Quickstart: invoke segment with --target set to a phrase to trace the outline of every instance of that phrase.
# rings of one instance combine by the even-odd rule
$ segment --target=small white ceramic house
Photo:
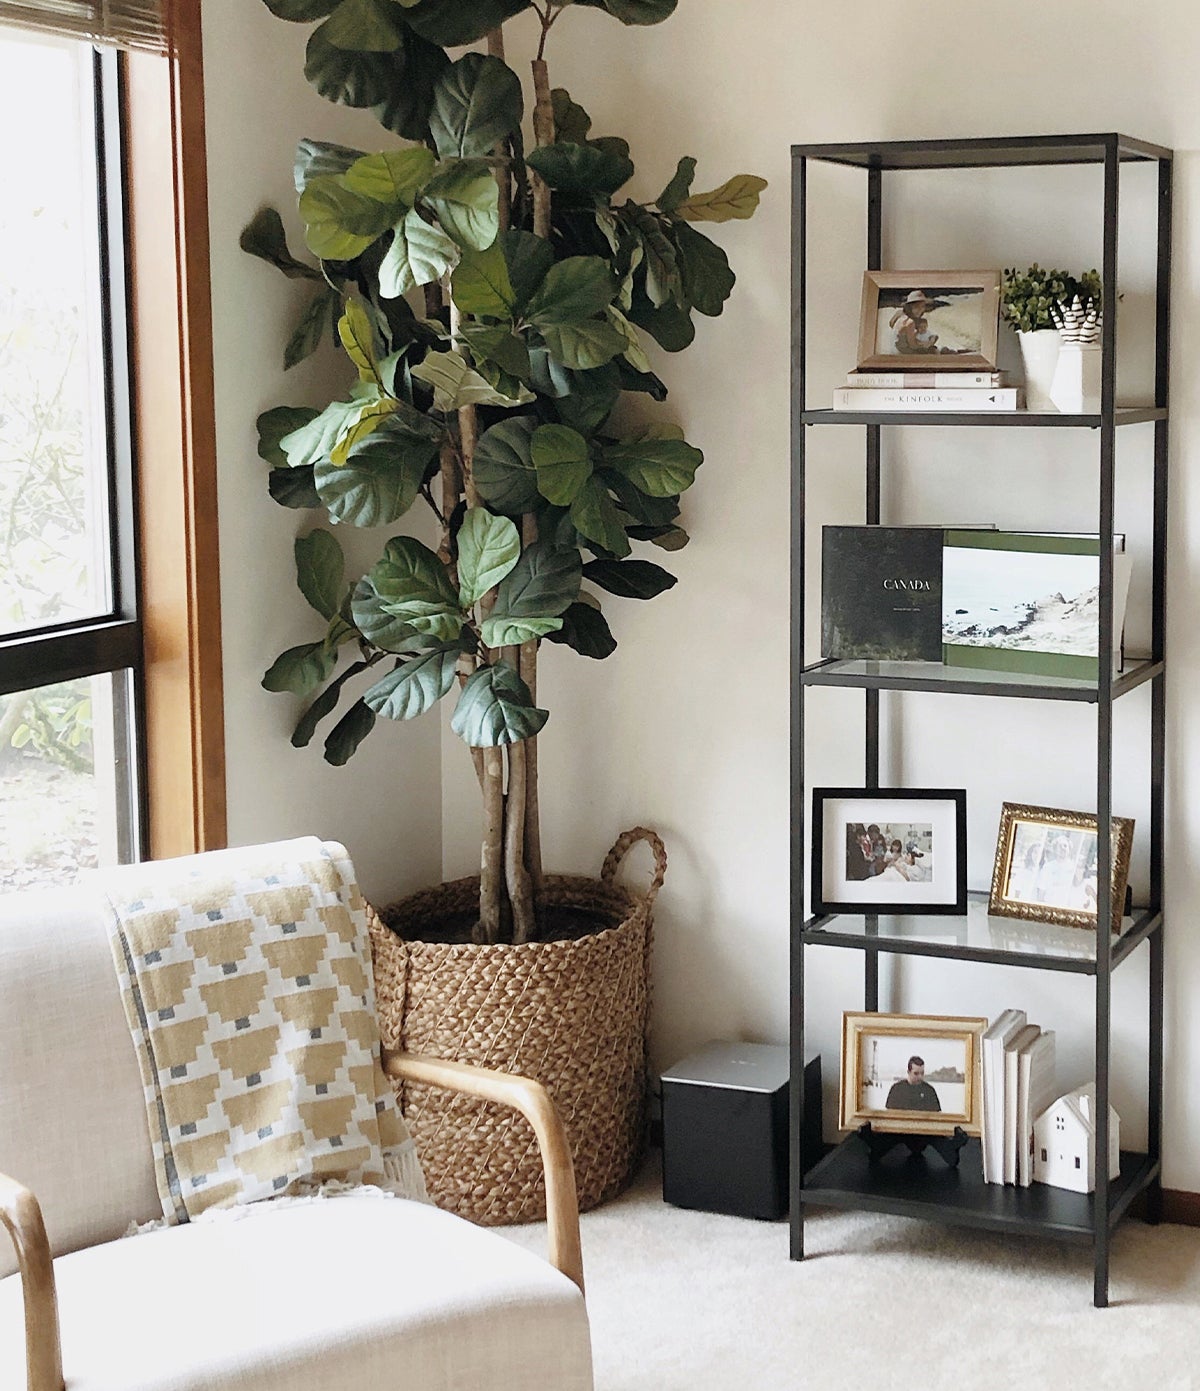
[[[1095,1191],[1095,1101],[1094,1084],[1059,1097],[1034,1123],[1032,1177],[1034,1181],[1086,1194]],[[1120,1168],[1119,1117],[1110,1105],[1109,1178],[1117,1178]]]

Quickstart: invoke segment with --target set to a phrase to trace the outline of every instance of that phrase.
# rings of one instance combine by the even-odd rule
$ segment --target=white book
[[[935,411],[983,412],[1016,411],[1023,405],[1023,392],[1018,388],[1000,388],[873,389],[854,387],[839,387],[834,389],[833,409],[840,411]]]
[[[1018,1091],[1017,1114],[1018,1162],[1017,1183],[1028,1188],[1032,1181],[1033,1124],[1057,1098],[1055,1043],[1055,1031],[1044,1031],[1018,1054]]]
[[[1007,374],[1002,372],[940,371],[910,371],[898,372],[863,370],[848,372],[845,386],[857,389],[938,388],[958,389],[967,388],[992,388],[1005,386]]]
[[[1018,1154],[1018,1099],[1019,1057],[1023,1049],[1028,1049],[1040,1034],[1041,1030],[1038,1026],[1030,1024],[1019,1030],[1005,1046],[1004,1053],[1005,1084],[1004,1107],[1004,1144],[1003,1181],[1007,1184],[1017,1184]]]
[[[984,1032],[982,1043],[983,1118],[981,1144],[984,1182],[1003,1182],[1003,1136],[1004,1046],[1027,1022],[1026,1012],[1008,1008]]]

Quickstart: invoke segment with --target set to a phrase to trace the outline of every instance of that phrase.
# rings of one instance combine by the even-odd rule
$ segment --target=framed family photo
[[[859,369],[996,370],[1001,271],[875,271],[864,273],[858,357]]]
[[[813,795],[812,862],[812,913],[933,914],[964,914],[966,910],[966,793],[955,789],[912,789],[814,788]]]
[[[1095,929],[1097,925],[1098,821],[1092,814],[1007,803],[1003,804],[989,903],[990,914],[1066,926]],[[1112,931],[1119,931],[1123,917],[1135,822],[1129,818],[1112,818]]]
[[[981,1039],[988,1022],[985,1018],[866,1013],[843,1014],[839,1127],[848,1130],[869,1122],[874,1132],[902,1134],[950,1135],[956,1127],[978,1137],[982,1126]]]

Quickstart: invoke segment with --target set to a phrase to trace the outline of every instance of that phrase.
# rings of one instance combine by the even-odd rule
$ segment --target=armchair
[[[546,1091],[529,1079],[398,1052],[383,1055],[388,1075],[479,1095],[513,1107],[529,1119],[544,1155],[549,1219],[549,1265],[493,1232],[419,1202],[354,1195],[291,1205],[252,1204],[245,1220],[223,1214],[121,1240],[126,1228],[161,1216],[141,1079],[112,964],[105,921],[94,896],[84,887],[0,897],[0,1220],[13,1244],[0,1235],[0,1386],[10,1391],[298,1391],[539,1391],[592,1391],[591,1366],[573,1173],[565,1131]]]

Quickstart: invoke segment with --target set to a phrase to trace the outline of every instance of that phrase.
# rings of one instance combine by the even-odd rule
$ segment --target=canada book
[[[1023,392],[1018,388],[993,388],[989,387],[918,389],[871,389],[859,387],[839,387],[834,390],[833,409],[837,411],[896,411],[995,412],[1020,410],[1023,404]]]
[[[942,566],[943,532],[941,527],[824,526],[822,541],[822,656],[842,659],[942,661]]]
[[[1002,371],[988,372],[956,371],[919,371],[897,372],[862,370],[847,373],[845,387],[859,389],[943,389],[996,388],[1007,386],[1007,373]]]

